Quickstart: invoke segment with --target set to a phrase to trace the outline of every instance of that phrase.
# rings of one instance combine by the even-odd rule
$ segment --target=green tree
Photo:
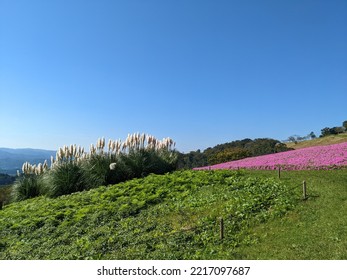
[[[292,136],[288,137],[287,141],[297,143],[297,140],[295,136]]]
[[[208,163],[210,164],[214,164],[237,160],[252,156],[251,152],[247,149],[238,147],[233,147],[235,148],[228,148],[210,156],[208,159]]]
[[[313,132],[312,132],[307,136],[311,139],[315,139],[316,137],[315,133]]]
[[[289,150],[287,146],[286,145],[286,144],[278,142],[278,143],[275,144],[275,151],[276,153],[285,151]]]
[[[343,126],[347,131],[347,120],[343,122]]]
[[[321,129],[321,133],[320,137],[324,137],[330,135],[331,135],[331,131],[329,127],[324,127],[326,128]]]
[[[247,144],[246,147],[252,154],[252,156],[256,156],[274,153],[276,151],[275,149],[275,145],[280,142],[277,140],[272,139],[268,138],[258,138],[260,139],[256,139],[252,142]]]
[[[330,128],[331,135],[332,134],[339,134],[345,132],[345,127],[341,126],[343,127],[339,126],[341,127],[336,127]]]
[[[204,166],[208,164],[206,154],[201,152],[202,151],[198,150],[196,151],[192,151],[188,153],[184,154],[185,153],[178,153],[177,165],[177,169],[191,169],[191,168]]]

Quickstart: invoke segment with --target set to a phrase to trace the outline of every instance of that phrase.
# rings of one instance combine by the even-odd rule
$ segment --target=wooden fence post
[[[220,219],[220,238],[221,240],[224,239],[224,221],[222,217]]]
[[[303,199],[306,200],[307,198],[307,193],[306,182],[304,179],[303,184]]]
[[[281,176],[281,168],[279,165],[278,170],[278,177],[280,180]]]

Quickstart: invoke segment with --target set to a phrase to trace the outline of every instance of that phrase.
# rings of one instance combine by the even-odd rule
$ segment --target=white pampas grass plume
[[[96,146],[97,150],[102,152],[103,148],[104,150],[105,143],[105,139],[103,136],[101,139],[100,137],[97,141],[97,142]]]
[[[22,167],[22,171],[25,175],[26,171],[26,166],[27,162],[26,162],[24,163],[23,163]]]
[[[146,135],[147,134],[143,133],[140,138],[140,144],[143,149],[144,147],[144,146],[146,139]]]
[[[78,146],[78,153],[80,157],[83,153],[82,148],[81,146],[80,146]]]
[[[116,142],[115,140],[115,150],[116,154],[119,154],[120,153],[122,148],[122,144],[121,140],[117,140]]]
[[[64,150],[66,149],[62,148],[59,148],[58,156],[57,160],[58,158],[58,161],[64,160],[63,159],[65,155],[65,151]]]
[[[91,155],[95,154],[96,149],[92,143],[90,146],[90,153]]]
[[[64,151],[66,159],[67,159],[71,156],[70,149],[68,146],[65,146]]]
[[[42,163],[40,163],[36,166],[35,170],[35,174],[38,175],[39,175],[43,173],[43,167]]]
[[[108,151],[110,152],[112,149],[112,145],[113,141],[110,139],[109,138],[108,145]]]
[[[121,148],[123,152],[127,149],[128,143],[127,145],[127,141],[123,143],[122,144],[122,148]]]
[[[48,170],[48,167],[47,160],[45,160],[43,166],[43,171],[44,171]]]
[[[55,157],[51,156],[51,168],[53,168],[55,161],[54,162],[54,158]]]
[[[29,174],[34,174],[36,169],[36,164],[32,165],[29,165]]]
[[[102,147],[103,150],[105,146],[105,139],[106,138],[102,137],[102,143],[101,141]]]
[[[63,158],[65,155],[66,158],[69,157],[69,148],[65,145],[64,144],[62,151],[63,149]]]
[[[74,147],[71,143],[69,151],[70,156],[73,156],[74,152]]]

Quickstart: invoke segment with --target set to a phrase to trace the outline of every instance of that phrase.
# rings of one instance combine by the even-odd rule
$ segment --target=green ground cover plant
[[[245,175],[243,171],[218,170],[220,171],[179,171],[162,175],[150,175],[145,178],[136,179],[106,187],[104,186],[94,189],[54,198],[40,197],[6,205],[0,213],[0,259],[205,259],[236,258],[235,249],[256,241],[247,234],[253,226],[282,216],[298,202],[295,192],[282,182],[273,178],[262,178]],[[219,231],[219,217],[224,217],[225,229],[225,238],[220,240]]]

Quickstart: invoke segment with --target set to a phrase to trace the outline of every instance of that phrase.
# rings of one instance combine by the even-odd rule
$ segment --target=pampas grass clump
[[[65,162],[57,165],[46,174],[43,178],[46,188],[46,195],[50,197],[56,197],[69,194],[76,192],[82,191],[86,189],[86,185],[83,174],[83,170],[80,165],[73,162]]]
[[[12,188],[11,195],[11,200],[14,201],[19,201],[27,199],[36,197],[40,195],[44,194],[44,185],[42,179],[42,177],[34,174],[26,174],[26,175],[18,177],[14,183]]]
[[[56,157],[51,157],[50,168],[45,160],[44,164],[32,165],[27,162],[23,164],[22,171],[13,188],[13,193],[16,200],[20,200],[44,194],[53,197],[68,194],[101,186],[120,182],[135,178],[144,177],[151,173],[161,174],[175,170],[177,159],[177,154],[174,149],[175,143],[172,139],[168,138],[158,140],[153,136],[146,134],[135,133],[128,136],[123,143],[121,140],[109,140],[107,143],[107,151],[104,150],[106,146],[106,142],[104,137],[98,139],[95,145],[91,143],[89,153],[85,152],[83,148],[74,144],[69,146],[64,146],[58,149],[56,153]]]

